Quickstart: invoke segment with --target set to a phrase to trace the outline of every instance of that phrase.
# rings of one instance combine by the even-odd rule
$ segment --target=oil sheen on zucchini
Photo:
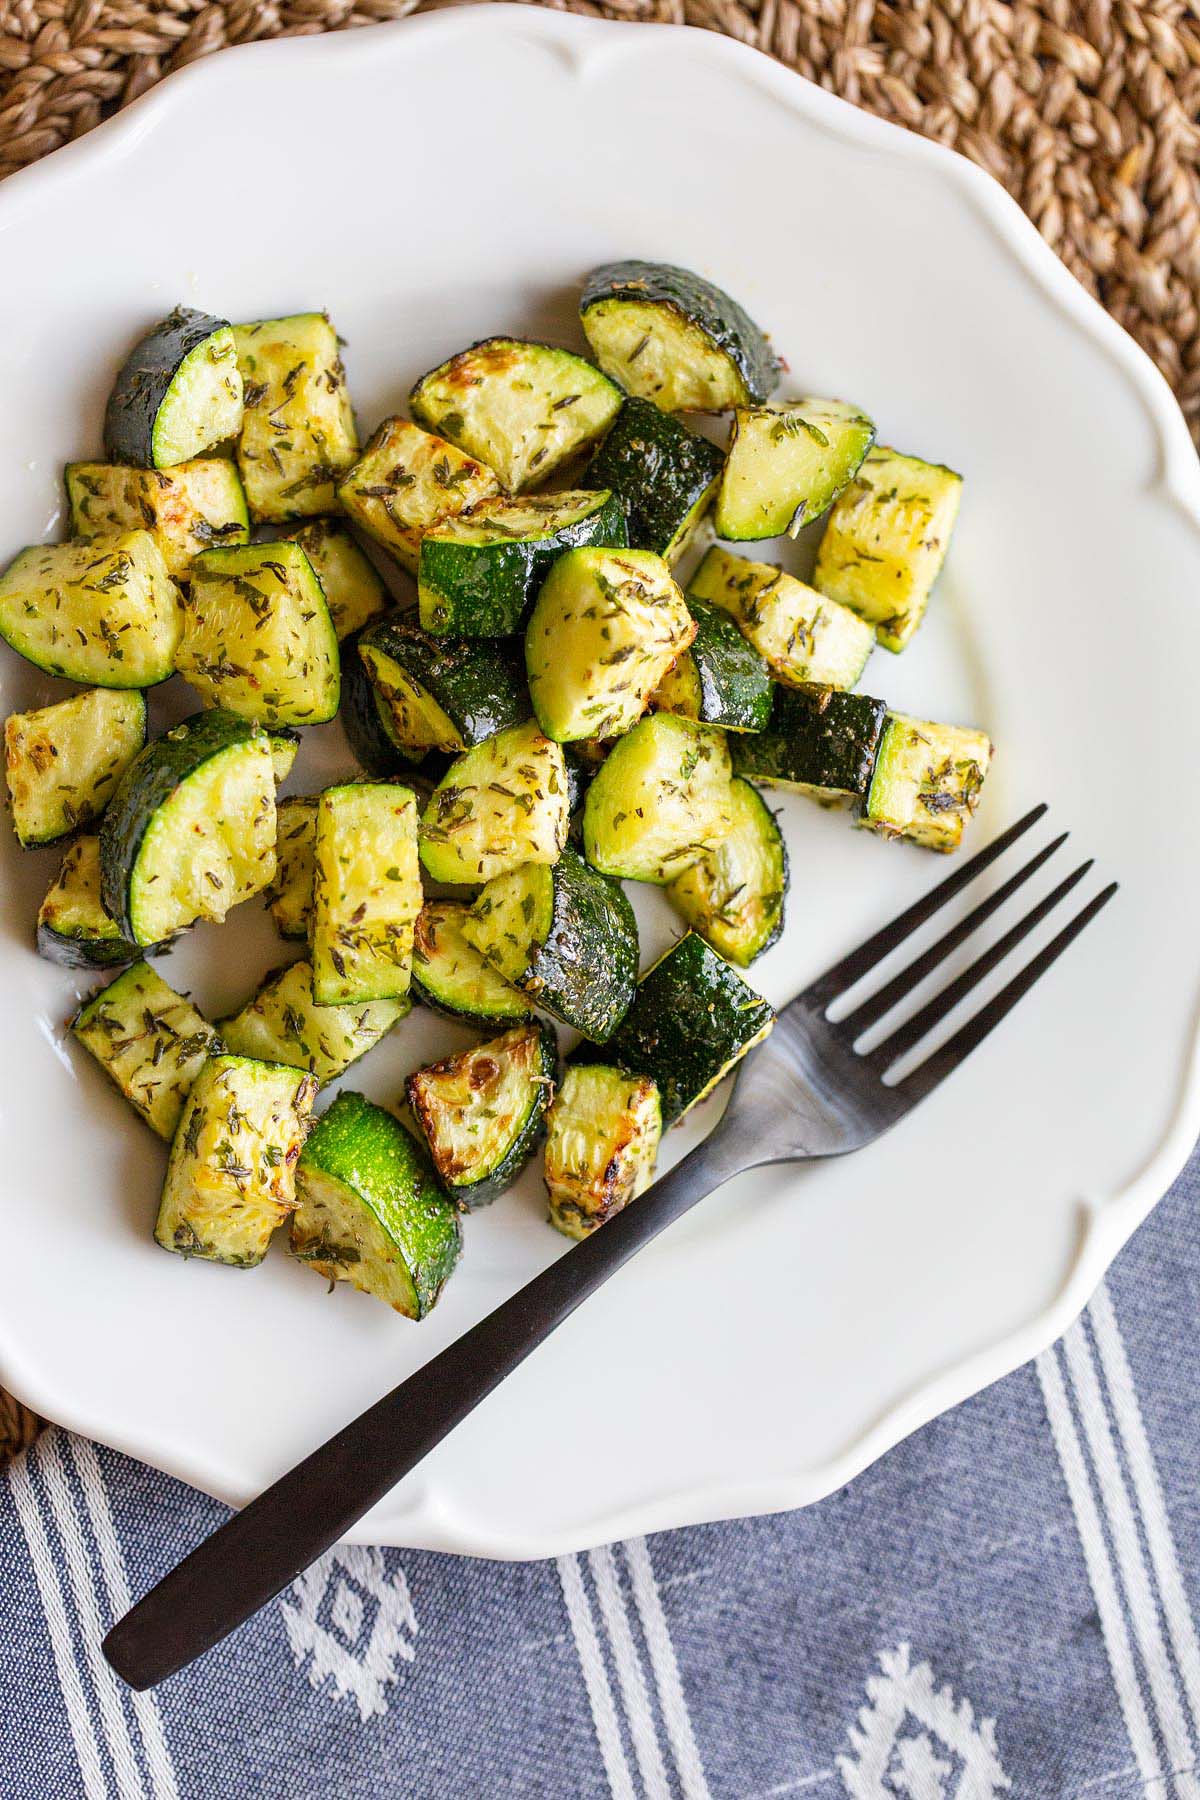
[[[176,992],[145,962],[139,960],[85,1002],[72,1021],[72,1033],[103,1068],[125,1098],[158,1136],[172,1140],[187,1096],[207,1057],[221,1048],[213,1028],[184,996]]]
[[[579,309],[584,330],[601,367],[629,393],[651,400],[667,412],[692,410],[715,411],[764,402],[776,385],[780,366],[763,333],[727,293],[699,275],[678,266],[635,259],[602,265],[591,272],[584,285]]]
[[[426,1317],[457,1263],[462,1244],[458,1211],[440,1190],[428,1156],[393,1115],[356,1093],[342,1092],[312,1130],[296,1167],[296,1207],[291,1219],[291,1254],[329,1281],[343,1281],[378,1298],[408,1318]]]
[[[305,725],[327,721],[337,712],[340,690],[340,668],[336,636],[320,582],[300,545],[287,541],[205,552],[193,561],[177,663],[179,672],[207,703],[267,724]]]
[[[419,421],[492,469],[508,492],[515,494],[544,482],[563,461],[587,449],[605,432],[621,405],[621,391],[598,369],[570,351],[545,344],[497,336],[475,344],[430,371],[417,382],[410,395],[411,411]]]
[[[550,1110],[544,1163],[550,1222],[567,1236],[580,1240],[612,1217],[648,1187],[653,1180],[662,1125],[658,1088],[653,1079],[601,1064],[568,1067]]]
[[[493,471],[473,456],[466,455],[445,438],[397,416],[383,421],[366,445],[361,457],[338,487],[338,500],[349,517],[394,556],[411,573],[417,575],[421,541],[426,531],[499,492],[500,485]]]
[[[638,933],[632,906],[620,886],[594,870],[568,845],[553,866],[528,864],[487,884],[472,906],[463,929],[467,938],[495,969],[545,1010],[592,1041],[603,1042],[616,1028],[633,1000],[639,964]]]
[[[526,667],[535,715],[545,732],[559,742],[620,735],[636,722],[658,682],[694,637],[696,627],[665,562],[651,551],[615,551],[592,547],[567,552],[555,562],[542,587],[526,632]]]
[[[436,637],[424,630],[411,615],[390,613],[370,624],[358,640],[358,653],[379,699],[381,720],[391,743],[413,762],[432,750],[460,752],[530,718],[530,707],[519,650],[512,643]]]
[[[485,501],[469,513],[436,526],[421,539],[419,570],[419,604],[421,625],[429,632],[467,637],[506,637],[523,629],[533,600],[552,563],[563,551],[585,545],[624,546],[627,536],[622,502],[607,491],[578,491]]]
[[[295,1206],[295,1166],[304,1142],[317,1084],[312,1076],[292,1067],[221,1054],[209,1057],[196,1076],[175,1131],[155,1229],[155,1239],[163,1249],[236,1267],[252,1267],[262,1260],[274,1231]]]
[[[774,1024],[774,1010],[744,982],[740,975],[693,931],[681,938],[642,976],[632,1008],[598,1059],[655,1080],[659,1089],[664,1127],[674,1122],[707,1095],[753,1046],[765,1038]],[[592,1059],[586,1052],[575,1052],[580,1062]]]
[[[406,1080],[406,1095],[427,1143],[443,1189],[458,1205],[471,1211],[492,1201],[516,1180],[538,1146],[557,1071],[554,1035],[548,1026],[530,1021],[497,1037],[414,1072]]]
[[[367,556],[344,527],[327,518],[317,518],[291,529],[285,535],[304,551],[320,582],[337,637],[343,640],[389,606],[389,600],[383,581]]]
[[[611,489],[625,507],[630,545],[657,553],[670,565],[689,547],[713,500],[724,463],[724,453],[712,442],[688,430],[683,424],[650,401],[635,396],[626,399],[616,419],[588,467],[587,479],[593,486]]]
[[[109,461],[147,467],[172,467],[201,456],[238,433],[242,423],[243,389],[232,328],[227,321],[181,305],[145,335],[136,345],[118,373],[108,401],[104,425],[105,454]]]
[[[237,453],[251,514],[256,521],[279,521],[325,513],[334,509],[336,485],[358,457],[357,437],[337,335],[328,317],[318,312],[234,326],[237,359],[244,385],[244,411]]]
[[[89,685],[122,689],[147,687],[167,679],[174,670],[182,623],[181,599],[153,535],[139,529],[99,544],[73,542],[25,548],[0,576],[0,634],[14,650],[47,673]]]
[[[270,739],[260,727],[216,708],[196,715],[151,741],[127,767],[99,828],[103,905],[127,938],[146,947],[163,941],[201,918],[220,923],[230,908],[267,885],[275,875],[275,785]]]
[[[653,710],[670,712],[734,732],[760,733],[769,721],[773,688],[768,668],[762,657],[727,614],[691,593],[686,601],[697,630],[694,639],[655,688],[649,703]]]
[[[417,848],[416,800],[408,787],[384,782],[357,782],[326,789],[320,797],[315,830],[311,943],[314,1000],[322,1006],[404,998],[410,987],[414,925],[422,904]]]
[[[314,847],[318,796],[299,795],[277,799],[276,868],[272,881],[264,891],[277,931],[286,939],[305,941],[308,937],[312,905],[314,862]]]
[[[984,732],[971,728],[943,725],[888,713],[864,810],[863,823],[884,835],[904,838],[937,851],[950,852],[959,847],[966,822],[976,809],[992,755],[992,744]]]
[[[793,689],[778,687],[775,691],[771,720],[765,732],[731,741],[731,753],[735,771],[753,780],[803,793],[825,805],[862,801],[870,784],[887,710],[885,703],[862,694],[850,694],[826,687],[815,686]]]
[[[690,593],[729,613],[749,642],[757,649],[778,681],[788,685],[818,683],[841,688],[853,687],[861,675],[874,644],[873,632],[858,615],[773,565],[749,561],[715,545],[707,553],[689,584]]]
[[[788,871],[785,844],[775,817],[750,782],[739,779],[732,783],[730,798],[733,828],[711,849],[673,880],[666,895],[686,923],[729,961],[743,967],[749,965],[781,936]]]
[[[73,536],[86,542],[144,528],[155,538],[172,579],[185,579],[194,556],[209,548],[247,543],[249,536],[249,521],[245,496],[235,463],[224,457],[194,459],[169,469],[149,469],[101,463],[70,463],[65,468],[65,483]]]
[[[562,748],[530,722],[503,731],[465,752],[455,761],[435,789],[425,809],[420,826],[420,858],[425,871],[435,881],[464,885],[482,884],[525,863],[554,863],[566,844],[569,822],[569,786]]]
[[[123,773],[145,742],[146,708],[142,692],[96,688],[29,713],[9,715],[4,724],[5,770],[15,832],[23,848],[47,844],[101,815]]]
[[[591,783],[584,807],[583,833],[586,859],[604,874],[665,885],[715,845],[733,825],[730,803],[731,767],[723,733],[671,714],[658,712],[642,720],[615,745]]]
[[[411,1009],[407,997],[319,1007],[313,997],[311,963],[301,961],[270,973],[250,1000],[235,1014],[218,1022],[217,1030],[226,1048],[235,1054],[306,1069],[322,1087],[337,1078],[370,1049]]]
[[[470,909],[463,901],[427,899],[416,922],[413,958],[413,996],[437,1014],[487,1029],[501,1030],[532,1015],[532,1003],[470,944],[463,930]]]
[[[117,926],[104,910],[100,898],[99,840],[95,835],[79,835],[67,851],[57,875],[37,914],[36,943],[38,954],[67,968],[118,968],[140,958],[142,951],[122,937]]]
[[[806,398],[774,407],[739,408],[716,502],[715,527],[718,536],[727,540],[768,539],[786,532],[795,537],[801,528],[822,515],[856,474],[876,435],[873,421],[860,410],[841,401]]]

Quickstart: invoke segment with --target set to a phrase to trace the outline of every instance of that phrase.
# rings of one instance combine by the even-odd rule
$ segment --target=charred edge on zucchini
[[[458,753],[530,718],[530,706],[519,647],[513,642],[436,637],[424,631],[413,618],[388,614],[369,625],[358,640],[358,651],[379,700],[379,716],[393,745],[412,761],[435,749]]]
[[[739,408],[716,502],[715,527],[718,536],[733,541],[773,538],[786,532],[793,536],[825,512],[857,472],[875,437],[874,422],[858,409],[841,401],[807,398],[768,408]]]
[[[531,1022],[411,1074],[406,1081],[407,1098],[425,1138],[443,1190],[462,1207],[473,1210],[491,1202],[516,1180],[537,1147],[553,1091],[557,1065],[554,1034],[548,1026]]]
[[[436,787],[423,813],[420,830],[420,854],[423,867],[432,880],[461,885],[481,884],[526,862],[555,863],[566,843],[569,821],[569,791],[563,751],[531,722],[503,731],[459,756]]]
[[[750,561],[714,545],[705,556],[690,582],[690,592],[727,612],[763,658],[777,680],[788,685],[818,683],[841,688],[852,688],[860,677],[874,644],[874,632],[854,613],[774,565]]]
[[[615,745],[589,787],[584,810],[583,831],[586,860],[609,876],[665,884],[713,847],[731,827],[729,754],[722,732],[663,712],[642,720]]]
[[[338,500],[347,514],[415,576],[418,570],[421,540],[428,529],[499,493],[500,485],[494,473],[480,461],[461,452],[443,436],[437,436],[401,417],[385,419],[366,445],[362,456],[338,487]]]
[[[337,335],[329,319],[323,313],[308,313],[233,327],[237,358],[244,384],[244,410],[237,453],[251,513],[256,520],[280,521],[327,512],[336,505],[336,485],[358,457],[357,437]]]
[[[714,498],[725,460],[723,452],[707,439],[696,434],[647,399],[627,397],[611,429],[589,465],[586,476],[591,485],[610,489],[624,503],[631,546],[657,553],[671,564],[690,546]]]
[[[646,1076],[630,1075],[618,1068],[598,1064],[568,1068],[550,1111],[544,1165],[551,1224],[573,1239],[582,1239],[621,1210],[652,1183],[662,1127],[661,1109],[656,1082]]]
[[[77,1012],[71,1027],[74,1036],[90,1052],[134,1109],[160,1137],[172,1140],[188,1093],[207,1057],[221,1049],[215,1031],[185,996],[176,992],[143,961],[138,961],[93,996]]]
[[[410,987],[414,925],[422,904],[418,859],[416,801],[410,789],[397,784],[363,782],[329,788],[319,797],[314,844],[314,870],[311,940],[314,1000],[321,1006],[405,997]]]
[[[301,961],[269,973],[251,999],[237,1013],[218,1022],[217,1030],[226,1048],[236,1054],[308,1070],[322,1087],[335,1079],[377,1044],[411,1008],[407,998],[319,1006],[313,998],[313,972],[310,962]]]
[[[229,322],[181,305],[140,339],[118,373],[107,404],[104,426],[105,454],[110,461],[150,468],[175,466],[200,456],[239,433],[242,421],[243,387],[232,329]]]
[[[727,960],[744,968],[774,944],[782,932],[788,873],[786,847],[776,819],[760,795],[746,780],[734,780],[729,795],[733,829],[670,884],[666,896],[684,920]]]
[[[100,463],[68,463],[64,475],[73,536],[86,542],[144,528],[155,538],[170,576],[176,580],[186,579],[193,558],[208,548],[248,543],[249,519],[245,496],[235,463],[224,457],[194,459],[169,469],[148,469]]]
[[[816,686],[792,689],[776,688],[769,727],[761,734],[736,738],[730,745],[735,771],[758,781],[803,793],[825,805],[862,801],[870,785],[887,710],[885,703],[862,694],[850,694],[826,687]]]
[[[5,768],[15,832],[23,848],[49,844],[101,815],[124,771],[145,743],[147,707],[140,691],[95,689],[30,713],[9,715],[4,726]]]
[[[143,688],[164,681],[173,673],[182,624],[181,597],[152,535],[141,529],[102,544],[76,543],[31,546],[21,552],[0,577],[0,634],[14,650],[45,672],[87,685],[118,689]]]
[[[863,823],[884,835],[903,838],[932,849],[948,853],[959,847],[966,822],[976,810],[992,754],[992,744],[984,732],[971,728],[943,725],[888,713],[864,810]]]
[[[122,937],[115,923],[104,910],[100,898],[99,837],[86,834],[77,838],[67,852],[58,873],[39,910],[36,927],[37,954],[64,967],[90,969],[119,968],[142,957],[145,951]]]
[[[653,710],[670,712],[734,732],[761,732],[769,722],[773,690],[769,670],[762,657],[727,614],[691,593],[686,601],[697,631],[689,647],[661,680],[648,702]]]
[[[451,900],[427,900],[416,922],[413,957],[413,995],[435,1013],[487,1029],[499,1029],[531,1016],[532,1003],[467,940],[463,930],[469,909],[465,903]]]

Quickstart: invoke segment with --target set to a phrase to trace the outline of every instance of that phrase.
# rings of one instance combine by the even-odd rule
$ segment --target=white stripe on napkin
[[[611,1646],[623,1703],[645,1792],[650,1800],[672,1800],[643,1668],[632,1634],[612,1549],[604,1547],[588,1553],[602,1616]]]
[[[686,1703],[677,1660],[646,1541],[641,1537],[628,1540],[623,1546],[664,1719],[684,1800],[709,1800],[709,1791]]]
[[[585,1590],[579,1558],[573,1554],[558,1557],[556,1564],[592,1714],[593,1722],[613,1800],[636,1800],[635,1790],[621,1736],[612,1689],[604,1663],[590,1601]]]

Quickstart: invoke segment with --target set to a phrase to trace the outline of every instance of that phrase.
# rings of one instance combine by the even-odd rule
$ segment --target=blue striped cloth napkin
[[[1200,1797],[1200,1647],[1196,1627],[1200,1549],[1199,1157],[1120,1258],[1082,1319],[1035,1363],[923,1430],[836,1496],[804,1512],[671,1533],[541,1563],[504,1566],[407,1551],[348,1548],[333,1552],[228,1643],[150,1695],[131,1695],[108,1673],[97,1648],[107,1624],[223,1515],[218,1504],[129,1460],[54,1430],[0,1482],[0,1793],[4,1800],[308,1800],[490,1800],[500,1796],[669,1800],[835,1800],[1123,1800],[1136,1795]]]

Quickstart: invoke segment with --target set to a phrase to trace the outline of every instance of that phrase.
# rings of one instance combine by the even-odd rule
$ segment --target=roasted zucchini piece
[[[337,637],[343,640],[389,606],[390,602],[384,583],[373,564],[346,529],[331,519],[318,517],[290,530],[284,535],[304,551],[320,582]]]
[[[619,409],[622,397],[618,388],[592,365],[566,349],[524,340],[496,336],[469,347],[427,373],[414,385],[409,400],[415,418],[494,470],[504,488],[513,495],[545,480],[567,459],[586,450],[603,434]]]
[[[510,728],[465,752],[453,763],[436,788],[423,814],[420,830],[420,856],[425,870],[434,881],[465,885],[482,884],[525,863],[554,863],[566,844],[569,822],[569,787],[562,746],[545,737],[533,721]]]
[[[650,400],[669,413],[688,410],[715,411],[764,402],[777,384],[780,366],[765,336],[740,305],[713,283],[682,267],[633,259],[601,265],[586,278],[579,306],[583,329],[602,368],[629,393]]]
[[[29,713],[8,715],[4,727],[5,769],[15,832],[23,848],[48,844],[101,815],[119,779],[144,744],[146,732],[146,706],[142,692],[96,688]]]
[[[169,469],[149,469],[101,463],[70,463],[64,470],[72,536],[87,541],[144,528],[155,538],[171,577],[186,579],[193,557],[210,547],[243,544],[250,538],[246,499],[235,463],[224,457],[196,459]]]
[[[463,933],[469,909],[465,903],[451,900],[427,900],[416,922],[413,957],[413,995],[435,1013],[483,1028],[499,1029],[532,1015],[532,1003],[478,952]]]
[[[543,585],[528,626],[525,644],[526,666],[534,711],[543,730],[557,741],[616,736],[629,729],[643,712],[650,694],[695,635],[695,624],[665,562],[651,551],[615,551],[592,547],[567,552],[555,562]]]
[[[659,713],[642,720],[617,742],[590,785],[585,803],[583,829],[586,860],[610,876],[666,884],[710,849],[731,829],[729,753],[722,732],[671,714]]]
[[[264,892],[276,927],[283,938],[303,941],[308,939],[312,904],[314,865],[314,847],[318,796],[290,796],[276,801],[276,873]]]
[[[752,1047],[768,1035],[776,1019],[772,1007],[749,987],[738,973],[693,931],[681,938],[642,976],[634,1003],[624,1021],[596,1059],[651,1078],[658,1085],[664,1128],[704,1098]],[[581,1063],[593,1058],[582,1045],[573,1055]]]
[[[771,712],[772,682],[763,658],[727,614],[691,593],[686,602],[696,627],[695,637],[651,694],[649,704],[653,710],[670,712],[734,732],[759,732],[766,727]]]
[[[393,1115],[353,1092],[342,1092],[312,1130],[296,1166],[296,1208],[291,1219],[291,1253],[330,1282],[342,1280],[384,1301],[406,1317],[421,1319],[427,1315],[456,1265],[462,1246],[458,1210],[441,1192],[428,1156]]]
[[[337,1079],[346,1069],[377,1044],[410,1009],[408,997],[361,1002],[350,1005],[318,1005],[313,998],[313,970],[307,960],[270,972],[251,999],[236,1013],[218,1022],[216,1029],[225,1047],[234,1054],[305,1069],[323,1086]]]
[[[733,541],[773,538],[786,532],[795,537],[804,526],[821,516],[854,477],[875,438],[874,422],[858,409],[841,401],[806,398],[775,407],[738,408],[735,415],[733,434],[716,501],[715,529],[718,536]]]
[[[277,727],[269,733],[274,777],[277,788],[286,780],[294,765],[299,748],[300,736],[298,729],[290,727]]]
[[[971,728],[943,725],[889,713],[885,722],[864,811],[863,823],[884,835],[903,838],[938,851],[951,852],[959,846],[966,822],[976,809],[992,755],[992,744],[984,732]]]
[[[222,1054],[210,1055],[195,1078],[174,1136],[155,1229],[155,1239],[163,1249],[240,1268],[261,1263],[273,1232],[295,1206],[295,1166],[303,1146],[317,1085],[312,1076],[292,1067]]]
[[[141,957],[144,951],[123,939],[115,923],[103,909],[100,896],[99,839],[94,835],[81,835],[68,850],[56,878],[39,909],[36,930],[37,954],[65,967],[97,969],[118,968]]]
[[[413,930],[422,902],[418,861],[416,800],[408,787],[384,782],[355,782],[327,789],[320,797],[315,825],[313,896],[310,933],[314,999],[321,1006],[406,997],[411,979]]]
[[[256,521],[280,521],[329,512],[336,504],[336,485],[358,457],[358,442],[337,335],[328,317],[318,312],[234,326],[237,359],[244,385],[244,408],[237,453],[251,514]]]
[[[497,1037],[408,1075],[406,1096],[426,1141],[443,1190],[461,1207],[472,1211],[493,1201],[516,1180],[537,1147],[554,1087],[557,1064],[554,1034],[549,1026],[530,1021]]]
[[[961,499],[962,477],[953,470],[877,445],[831,511],[818,552],[813,582],[820,592],[852,609],[875,627],[880,644],[896,653],[903,649],[919,626],[947,552]]]
[[[174,991],[145,961],[138,961],[93,995],[80,1009],[71,1024],[73,1034],[103,1068],[127,1100],[159,1136],[169,1141],[173,1138],[188,1094],[207,1058],[221,1049],[214,1030],[185,996]]]
[[[119,371],[108,401],[104,424],[105,455],[110,461],[147,467],[173,467],[203,455],[240,432],[243,409],[243,386],[232,329],[228,322],[191,308],[179,306],[139,341]]]
[[[626,542],[625,514],[620,500],[607,491],[578,491],[485,501],[471,511],[434,528],[421,539],[419,570],[420,623],[429,632],[467,637],[505,637],[523,629],[534,599],[553,561],[565,550],[587,545],[622,547]]]
[[[731,963],[746,967],[775,943],[782,931],[789,866],[783,838],[774,815],[751,784],[739,778],[732,783],[730,797],[733,828],[668,886],[667,897],[686,923]]]
[[[415,763],[425,753],[401,751],[393,742],[390,733],[390,719],[383,700],[371,680],[359,652],[360,632],[351,634],[340,646],[341,694],[338,716],[351,750],[364,771],[370,776],[388,779],[399,774],[411,773]]]
[[[177,659],[177,670],[207,703],[267,724],[307,725],[332,719],[339,706],[340,672],[337,639],[319,579],[300,545],[283,541],[205,552],[193,562]]]
[[[620,886],[588,866],[569,845],[554,866],[529,864],[487,883],[473,904],[464,927],[465,936],[496,970],[550,1014],[594,1042],[602,1042],[614,1031],[633,1000],[639,965],[638,931],[632,906]]]
[[[381,424],[366,445],[361,457],[338,487],[338,499],[345,512],[414,575],[418,572],[421,539],[428,530],[499,492],[500,485],[493,471],[446,440],[400,417],[390,417]]]
[[[764,733],[732,739],[730,747],[733,765],[739,775],[808,795],[823,804],[863,801],[870,784],[887,710],[885,703],[862,694],[850,694],[827,687],[815,686],[795,689],[776,687],[770,723]]]
[[[182,621],[181,597],[152,534],[140,529],[100,544],[70,543],[32,546],[22,551],[0,576],[0,635],[19,654],[47,673],[88,685],[124,689],[149,687],[173,674]]]
[[[724,462],[724,453],[707,439],[690,431],[679,421],[647,399],[627,397],[611,429],[589,464],[586,477],[593,486],[611,489],[625,507],[630,545],[659,554],[669,565],[678,559],[690,545],[714,498]]]
[[[852,688],[861,675],[874,644],[874,633],[856,614],[773,565],[749,561],[714,545],[706,554],[690,583],[689,592],[729,613],[779,681],[789,685],[819,683],[838,688]]]
[[[150,742],[126,770],[103,817],[100,830],[101,888],[103,905],[126,938],[145,947],[162,942],[201,918],[220,923],[231,907],[265,887],[274,876],[276,822],[275,785],[270,738],[261,728],[220,709],[198,713]]]
[[[414,762],[433,750],[457,753],[531,717],[520,651],[513,643],[436,637],[424,631],[411,615],[389,614],[369,625],[358,640],[358,653],[374,687],[384,730],[394,747]]]
[[[617,1213],[651,1184],[663,1125],[657,1085],[652,1079],[602,1064],[568,1067],[550,1110],[544,1163],[550,1222],[567,1236],[580,1240]]]

